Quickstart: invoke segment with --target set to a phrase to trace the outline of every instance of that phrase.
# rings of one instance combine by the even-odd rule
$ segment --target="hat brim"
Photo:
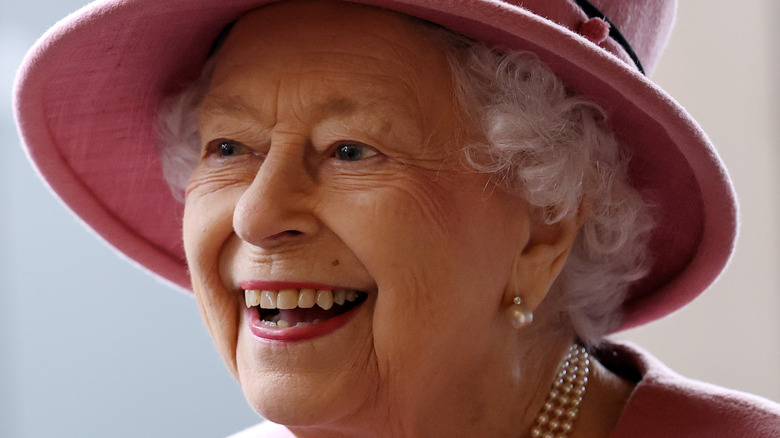
[[[127,0],[91,4],[62,21],[41,38],[29,53],[17,79],[15,99],[16,119],[28,153],[46,182],[73,211],[110,244],[145,269],[188,291],[190,284],[181,238],[182,205],[174,199],[163,177],[157,144],[157,115],[163,100],[199,74],[218,32],[241,15],[270,1],[246,0],[169,0],[162,2]],[[696,297],[716,279],[732,253],[737,231],[737,205],[731,182],[717,153],[692,117],[666,93],[621,59],[567,29],[522,8],[488,0],[403,0],[368,0],[359,2],[414,15],[494,46],[534,52],[574,91],[604,106],[616,135],[631,151],[630,178],[652,209],[657,226],[650,241],[651,273],[631,288],[623,306],[622,329],[637,326],[675,311]]]

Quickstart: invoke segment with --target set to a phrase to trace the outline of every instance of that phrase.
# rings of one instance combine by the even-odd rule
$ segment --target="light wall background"
[[[33,41],[60,18],[82,5],[80,0],[0,0],[0,117],[0,323],[0,437],[152,437],[161,436],[220,437],[258,421],[213,348],[192,299],[141,274],[88,232],[42,185],[24,158],[13,124],[10,105],[13,74]],[[617,336],[641,344],[682,374],[780,401],[780,182],[779,172],[780,94],[775,73],[780,69],[780,4],[771,0],[748,0],[738,3],[722,0],[684,0],[680,6],[678,26],[654,79],[688,108],[714,140],[731,172],[742,204],[742,229],[737,251],[727,272],[703,297],[669,318]]]
[[[741,206],[741,228],[736,251],[727,270],[713,287],[690,305],[670,317],[618,336],[636,342],[650,350],[675,370],[685,375],[758,394],[780,402],[780,253],[780,109],[777,73],[780,61],[780,3],[773,0],[753,0],[736,3],[723,0],[684,0],[679,2],[678,23],[654,79],[689,110],[711,137],[731,173]]]

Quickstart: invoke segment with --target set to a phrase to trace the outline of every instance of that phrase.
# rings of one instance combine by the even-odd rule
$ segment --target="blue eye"
[[[218,151],[219,156],[224,157],[233,156],[239,153],[240,146],[231,142],[223,141],[218,144]]]
[[[247,153],[247,147],[237,142],[229,140],[219,139],[211,142],[208,146],[208,152],[221,158],[231,157]]]
[[[352,162],[357,161],[377,155],[378,152],[373,148],[359,143],[346,143],[338,146],[335,155],[338,160]]]

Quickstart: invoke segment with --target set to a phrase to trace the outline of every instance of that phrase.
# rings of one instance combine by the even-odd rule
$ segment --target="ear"
[[[510,303],[515,296],[520,295],[526,308],[531,311],[535,310],[546,296],[550,288],[559,275],[564,266],[581,227],[581,212],[568,216],[562,220],[553,224],[549,224],[544,221],[541,211],[536,213],[532,221],[529,238],[526,244],[519,252],[514,261],[512,276],[506,290],[505,300]]]

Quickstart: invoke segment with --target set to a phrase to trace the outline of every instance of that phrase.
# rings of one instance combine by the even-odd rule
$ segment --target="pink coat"
[[[675,373],[649,354],[634,345],[622,343],[605,343],[595,354],[603,364],[615,372],[637,383],[616,427],[607,438],[780,438],[780,405],[769,400],[686,378]],[[230,438],[295,438],[284,426],[269,422],[265,422],[231,436]]]

